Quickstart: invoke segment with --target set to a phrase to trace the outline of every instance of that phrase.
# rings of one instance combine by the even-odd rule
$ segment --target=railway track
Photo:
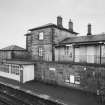
[[[31,105],[25,102],[23,101],[25,100],[21,100],[17,98],[12,95],[9,95],[5,92],[7,91],[2,91],[4,92],[0,92],[0,102],[5,105]]]
[[[29,94],[21,90],[15,89],[11,87],[3,85],[4,84],[0,84],[0,102],[4,105],[62,105],[64,104],[60,104],[56,102],[50,101],[52,100],[47,100],[43,98],[41,98],[37,96],[35,96],[31,94]]]
[[[0,97],[0,105],[11,105],[5,101],[5,100]]]

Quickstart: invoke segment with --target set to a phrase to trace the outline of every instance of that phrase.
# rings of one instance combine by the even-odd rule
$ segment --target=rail
[[[15,89],[9,86],[3,85],[5,84],[0,84],[0,96],[1,98],[4,97],[8,100],[5,100],[9,102],[7,103],[11,102],[9,103],[13,103],[8,105],[38,105],[36,104],[41,105],[64,105],[64,104],[56,102],[51,100],[45,99],[46,98],[36,96],[25,92],[21,90]],[[15,99],[15,103],[14,101]]]

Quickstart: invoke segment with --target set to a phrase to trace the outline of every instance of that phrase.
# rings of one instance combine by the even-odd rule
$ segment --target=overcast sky
[[[59,15],[63,17],[63,25],[64,27],[68,27],[68,22],[70,18],[71,18],[74,24],[74,30],[82,35],[86,35],[87,31],[87,24],[90,23],[92,24],[92,33],[95,34],[105,32],[105,0],[0,0],[0,48],[2,48],[12,44],[18,45],[24,47],[25,47],[25,38],[24,34],[26,33],[28,29],[32,28],[49,23],[56,23],[56,17]]]

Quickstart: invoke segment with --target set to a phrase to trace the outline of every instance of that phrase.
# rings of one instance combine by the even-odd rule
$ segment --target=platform
[[[10,86],[14,88],[20,89],[29,93],[32,94],[36,95],[43,98],[52,100],[57,101],[60,103],[62,103],[66,105],[98,105],[97,101],[96,100],[96,96],[90,93],[82,92],[84,91],[76,90],[71,88],[67,88],[58,86],[51,85],[36,81],[33,81],[23,84],[10,79],[5,79],[7,78],[0,77],[0,83],[2,83],[6,85]]]

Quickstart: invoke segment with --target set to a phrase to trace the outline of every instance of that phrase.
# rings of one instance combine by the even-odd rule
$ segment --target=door
[[[75,48],[75,62],[79,62],[80,61],[80,57],[79,48]]]
[[[95,50],[94,46],[90,46],[88,47],[87,48],[87,63],[94,63],[95,61]]]

